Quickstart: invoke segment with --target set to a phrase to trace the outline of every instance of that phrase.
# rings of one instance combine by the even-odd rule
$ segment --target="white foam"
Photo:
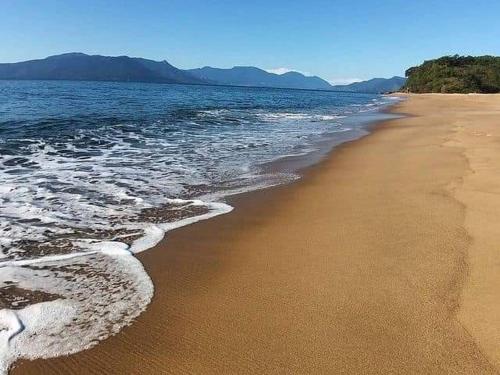
[[[148,249],[154,246],[162,240],[166,232],[182,227],[193,224],[200,221],[209,219],[229,212],[233,210],[233,207],[227,204],[219,202],[214,202],[206,203],[200,200],[184,200],[176,199],[175,203],[188,203],[192,205],[205,206],[209,209],[209,212],[201,215],[190,217],[170,223],[166,223],[155,225],[148,225],[144,227],[144,236],[134,241],[129,249],[134,253],[138,253]]]
[[[259,117],[265,120],[282,120],[280,119],[289,120],[299,120],[310,119],[311,115],[306,113],[302,113],[282,112],[271,112],[269,113],[264,113],[258,114],[258,118]]]
[[[20,267],[42,263],[53,262],[67,260],[83,256],[87,256],[92,254],[96,252],[76,252],[74,253],[63,254],[57,255],[53,255],[36,258],[25,259],[15,260],[9,260],[0,262],[0,268],[9,267]]]
[[[142,226],[144,236],[135,241],[130,247],[124,243],[115,241],[98,241],[91,239],[82,239],[73,243],[86,251],[67,254],[52,255],[31,259],[11,260],[0,262],[1,273],[0,282],[14,281],[19,288],[50,293],[62,293],[60,298],[53,301],[33,304],[18,311],[4,309],[0,311],[0,326],[6,327],[0,336],[0,371],[6,372],[9,366],[18,358],[45,358],[69,354],[89,348],[110,335],[117,333],[123,326],[127,325],[144,310],[152,297],[154,287],[139,261],[131,254],[149,249],[160,241],[168,231],[232,211],[232,207],[224,203],[216,202],[206,203],[200,200],[190,200],[172,199],[169,203],[198,206],[207,206],[207,213],[170,223]],[[53,272],[52,267],[60,271]]]
[[[158,226],[153,224],[149,225],[145,225],[143,229],[143,236],[133,242],[130,249],[133,253],[138,253],[146,250],[153,247],[161,241],[164,236],[165,231]]]
[[[323,121],[339,120],[340,119],[346,118],[346,116],[336,115],[319,115],[315,117],[315,119]]]
[[[14,311],[7,309],[2,309],[0,312],[0,353],[8,353],[11,340],[18,334],[24,330],[24,326],[18,316]],[[7,358],[3,356],[0,356],[0,374],[7,374],[9,365],[12,361]]]
[[[206,205],[210,210],[208,213],[192,217],[190,217],[174,222],[161,224],[160,227],[166,232],[181,227],[193,224],[202,220],[206,220],[222,214],[228,213],[233,210],[233,207],[227,204],[219,202],[211,202]],[[197,201],[193,204],[203,205],[202,201]]]
[[[32,304],[18,311],[4,309],[0,311],[0,326],[6,328],[0,332],[0,369],[5,373],[10,365],[18,358],[46,358],[74,353],[91,347],[107,337],[116,333],[123,327],[131,323],[148,305],[153,295],[153,285],[142,265],[128,250],[126,244],[102,242],[90,244],[96,251],[74,257],[46,257],[38,260],[31,266],[43,263],[43,267],[22,267],[3,265],[0,282],[15,280],[16,286],[28,290],[49,293],[58,292],[58,298],[52,301]]]

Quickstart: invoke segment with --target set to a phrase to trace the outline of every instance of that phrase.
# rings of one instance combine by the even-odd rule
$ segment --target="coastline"
[[[474,275],[467,264],[468,254],[474,245],[470,236],[476,229],[465,213],[476,195],[467,196],[461,184],[467,178],[470,165],[463,149],[470,140],[457,133],[455,122],[474,113],[476,102],[458,113],[451,122],[442,121],[452,116],[453,103],[449,98],[420,96],[395,106],[392,111],[408,113],[413,116],[381,123],[366,137],[340,145],[323,161],[305,170],[303,179],[290,184],[248,193],[230,200],[235,209],[232,213],[176,230],[153,249],[138,255],[155,284],[156,292],[152,303],[133,325],[89,350],[67,357],[18,363],[12,374],[71,373],[229,373],[322,372],[351,373],[417,372],[496,373],[490,358],[495,348],[482,343],[491,341],[491,326],[478,319],[473,296],[478,292],[467,285],[461,293],[467,276]],[[486,99],[478,99],[483,111],[493,112],[493,104]],[[459,101],[474,101],[475,96],[464,96]],[[481,258],[473,258],[472,264],[481,264]],[[459,308],[461,294],[466,309]],[[483,288],[490,285],[484,280]]]

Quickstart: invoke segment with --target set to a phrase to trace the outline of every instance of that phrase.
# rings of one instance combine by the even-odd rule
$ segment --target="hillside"
[[[377,94],[380,93],[391,92],[400,90],[405,83],[406,79],[403,77],[394,76],[394,77],[386,79],[387,78],[376,78],[365,81],[359,82],[355,82],[351,84],[345,85],[337,85],[332,87],[333,90],[338,91],[345,91],[363,93],[373,93]]]
[[[237,66],[229,69],[225,69],[209,67],[187,70],[187,72],[195,76],[199,79],[213,81],[217,83],[226,85],[245,86],[271,87],[282,88],[307,89],[320,89],[327,90],[331,89],[331,85],[327,81],[315,76],[306,76],[297,72],[290,72],[279,75],[254,67]]]
[[[437,93],[495,93],[500,92],[500,57],[488,56],[480,56],[478,57],[453,55],[455,56],[446,56],[433,60],[425,61],[422,65],[410,68],[405,72],[408,79],[404,88],[411,92],[420,93],[432,92]]]
[[[138,58],[133,58],[126,56],[115,57],[95,55],[91,56],[81,53],[69,53],[60,55],[51,56],[44,59],[13,63],[0,63],[0,79],[27,80],[74,80],[107,81],[153,82],[164,83],[178,83],[197,84],[206,82],[172,66],[166,61],[160,62]]]

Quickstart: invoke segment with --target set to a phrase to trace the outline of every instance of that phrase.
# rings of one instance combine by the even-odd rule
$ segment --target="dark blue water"
[[[285,156],[306,155],[316,150],[324,139],[346,138],[346,134],[360,132],[351,116],[376,110],[391,100],[374,95],[278,89],[119,83],[32,81],[0,81],[0,254],[3,258],[2,286],[40,292],[45,305],[18,291],[16,296],[5,302],[4,324],[15,325],[14,320],[42,314],[47,323],[56,315],[68,316],[69,323],[37,327],[35,339],[18,334],[4,350],[4,363],[9,363],[17,356],[57,355],[84,348],[107,336],[127,324],[144,309],[152,295],[152,284],[139,262],[130,254],[151,247],[170,229],[229,211],[230,207],[223,202],[227,195],[294,180],[297,176],[289,171],[269,171],[261,166]]]

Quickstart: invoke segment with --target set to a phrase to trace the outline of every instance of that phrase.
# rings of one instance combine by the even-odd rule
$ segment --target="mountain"
[[[435,93],[496,93],[500,92],[500,57],[490,56],[463,56],[456,55],[452,56],[445,56],[437,59],[425,61],[422,65],[410,68],[406,71],[407,81],[405,87],[408,91],[418,93],[434,92]]]
[[[290,72],[282,74],[278,74],[270,73],[264,70],[255,67],[238,66],[228,69],[207,67],[195,69],[187,70],[187,72],[202,80],[206,80],[215,82],[219,84],[241,86],[273,87],[280,88],[307,89],[320,89],[327,90],[331,89],[331,85],[327,81],[315,76],[310,77],[297,72]]]
[[[255,67],[237,66],[230,69],[225,69],[206,67],[197,69],[183,70],[177,68],[165,61],[160,62],[146,59],[123,56],[114,57],[79,53],[68,53],[35,60],[13,63],[0,63],[0,79],[23,80],[62,80],[147,82],[162,83],[201,84],[245,86],[328,90],[375,93],[399,90],[406,80],[400,76],[389,79],[378,78],[363,82],[358,82],[348,85],[332,86],[326,81],[316,76],[306,76],[301,73],[292,71],[282,74],[271,73]]]
[[[139,58],[133,58],[126,56],[113,57],[96,55],[88,55],[81,53],[69,53],[60,55],[51,56],[44,59],[13,63],[0,63],[0,79],[27,80],[77,80],[100,81],[119,81],[144,82],[200,84],[207,82],[195,77],[184,71],[176,68],[165,61],[161,62]]]
[[[376,78],[365,81],[360,82],[356,82],[346,85],[337,85],[332,87],[332,90],[339,91],[345,91],[363,93],[375,93],[375,94],[388,92],[392,92],[400,90],[403,86],[407,78],[395,76],[387,79],[385,78]]]

